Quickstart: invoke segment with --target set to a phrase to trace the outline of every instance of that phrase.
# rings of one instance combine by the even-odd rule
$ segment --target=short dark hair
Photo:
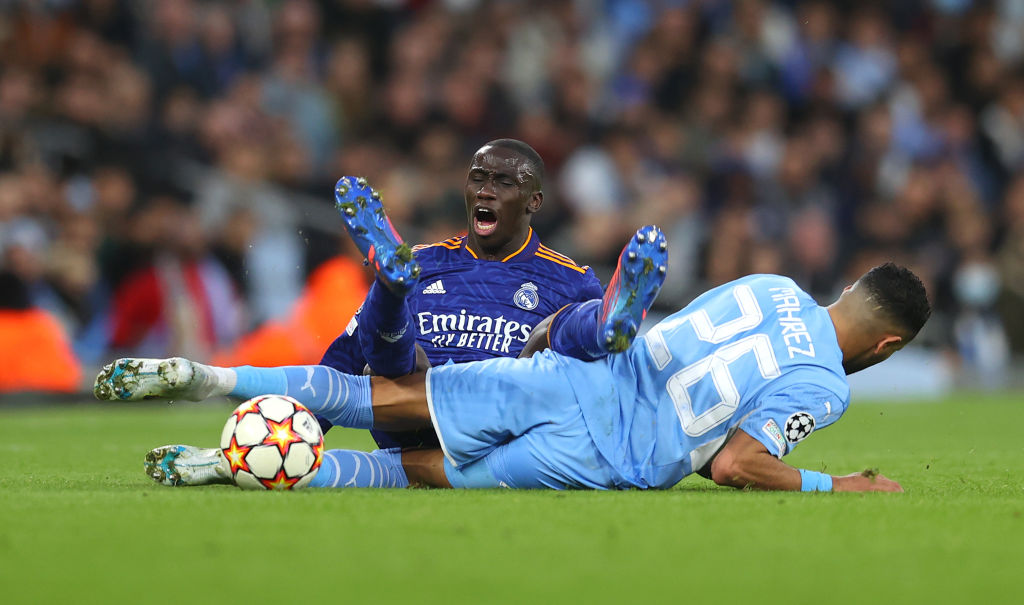
[[[867,289],[869,297],[881,310],[885,318],[894,324],[896,328],[904,332],[908,340],[913,339],[930,316],[931,310],[925,288],[918,276],[908,269],[891,262],[887,262],[868,271],[859,281]]]
[[[541,157],[531,146],[524,142],[516,139],[503,138],[490,141],[484,145],[489,146],[508,149],[513,151],[526,158],[527,162],[531,166],[531,171],[535,177],[538,191],[542,189],[545,176],[545,168],[544,163]]]

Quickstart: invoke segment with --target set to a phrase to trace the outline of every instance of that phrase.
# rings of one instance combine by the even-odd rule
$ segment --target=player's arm
[[[805,488],[805,475],[813,482],[814,475],[788,465],[777,458],[759,441],[740,429],[731,438],[713,460],[711,466],[711,479],[720,485],[742,488],[748,487],[767,490],[785,490],[798,491]],[[832,491],[878,491],[899,492],[903,491],[899,484],[883,476],[870,473],[855,473],[849,475],[832,477]]]
[[[546,349],[550,347],[549,336],[549,331],[551,323],[557,312],[542,320],[533,328],[529,337],[519,355],[520,358],[532,357],[533,354]]]

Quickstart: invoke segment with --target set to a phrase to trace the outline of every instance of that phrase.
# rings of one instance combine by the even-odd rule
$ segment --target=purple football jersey
[[[542,245],[532,229],[524,246],[501,261],[480,260],[467,243],[464,235],[433,244],[417,246],[414,253],[422,268],[419,282],[407,299],[420,346],[425,350],[431,365],[519,355],[534,325],[569,303],[601,298],[604,290],[590,267],[581,267],[565,256]],[[366,363],[355,333],[359,327],[359,311],[347,328],[328,348],[320,363],[348,373],[360,374]]]
[[[465,235],[414,248],[415,257],[422,267],[419,282],[407,299],[418,341],[431,365],[518,356],[536,324],[568,304],[602,297],[603,290],[593,271],[542,245],[532,229],[527,240],[521,248],[500,261],[480,260],[477,253],[468,247]],[[360,315],[358,311],[344,333],[335,340],[324,354],[321,363],[347,373],[360,374],[366,362],[356,335]],[[371,432],[380,447],[437,447],[436,436],[432,429],[407,433]],[[331,426],[322,420],[325,432]]]
[[[414,248],[415,257],[422,267],[419,283],[408,299],[419,343],[424,349],[432,365],[446,363],[449,359],[457,363],[496,357],[518,356],[535,325],[567,304],[601,297],[604,291],[592,270],[543,245],[531,228],[528,239],[521,248],[500,261],[480,260],[464,236]]]

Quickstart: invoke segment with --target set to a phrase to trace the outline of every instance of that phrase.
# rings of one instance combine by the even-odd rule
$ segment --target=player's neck
[[[873,341],[869,333],[853,319],[848,309],[844,310],[841,302],[837,301],[826,308],[832,321],[843,360],[844,368],[846,368],[848,362],[862,354],[865,349],[871,348]],[[852,373],[848,369],[847,373]]]
[[[503,244],[498,246],[487,246],[477,238],[475,234],[471,232],[468,235],[467,245],[478,258],[482,260],[495,260],[502,261],[513,255],[524,247],[528,240],[530,231],[528,229],[525,233],[519,234],[511,238]]]
[[[846,321],[846,317],[837,301],[826,308],[833,324],[840,350],[843,352],[843,360],[846,361],[852,344],[851,337],[853,333],[850,329],[849,323]]]

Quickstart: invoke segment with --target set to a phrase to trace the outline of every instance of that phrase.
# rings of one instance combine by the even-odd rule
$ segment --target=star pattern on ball
[[[311,471],[316,470],[319,468],[322,462],[324,446],[323,440],[322,436],[318,443],[312,444],[312,448],[314,456],[314,462],[311,467]]]
[[[238,422],[246,415],[250,413],[261,413],[258,406],[259,402],[259,398],[254,398],[239,406],[233,413],[233,414]]]
[[[321,468],[324,446],[322,431],[311,412],[293,399],[279,395],[265,395],[255,397],[237,407],[224,429],[230,437],[227,446],[221,449],[236,485],[245,489],[291,490],[309,480]],[[288,408],[281,403],[288,403],[291,407],[290,414],[284,414]],[[296,443],[306,444],[309,448],[291,446]],[[310,449],[314,455],[310,460]]]
[[[289,417],[279,423],[266,418],[266,423],[269,430],[269,435],[264,439],[263,443],[276,445],[278,448],[282,457],[286,456],[292,443],[304,441],[293,429],[292,424],[293,417]]]
[[[289,478],[285,473],[284,469],[282,467],[273,479],[258,479],[268,490],[290,490],[301,478]]]
[[[232,435],[229,447],[223,449],[223,453],[229,464],[232,475],[236,475],[240,471],[252,472],[245,458],[246,454],[251,450],[251,447],[238,445],[236,436]]]

